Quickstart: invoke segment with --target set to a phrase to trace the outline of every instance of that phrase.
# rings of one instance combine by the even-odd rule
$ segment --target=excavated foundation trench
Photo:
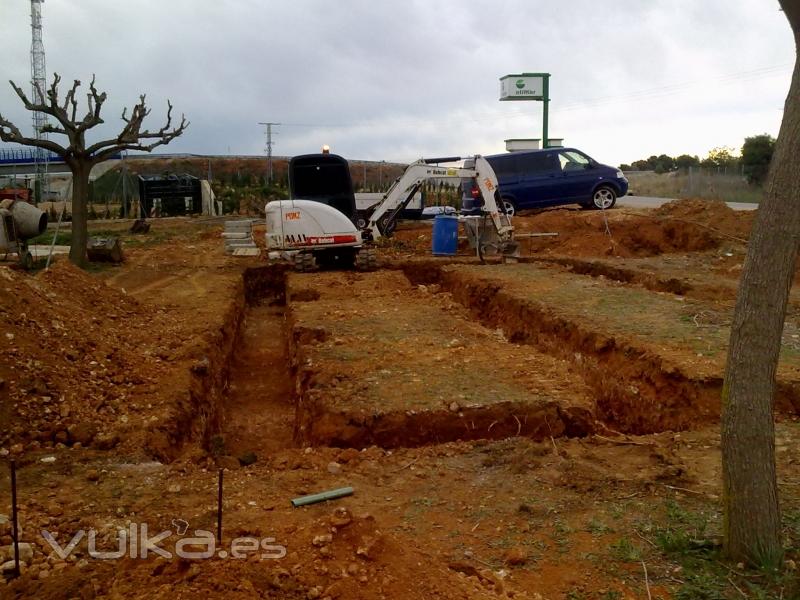
[[[278,337],[277,347],[272,339],[268,348],[285,363],[285,338],[282,327],[285,298],[285,266],[278,266],[246,269],[232,294],[232,299],[218,327],[210,330],[194,351],[198,358],[189,369],[187,391],[174,400],[170,413],[149,431],[145,448],[148,455],[165,462],[175,460],[189,443],[197,443],[217,457],[237,450],[234,436],[229,436],[232,410],[235,424],[252,406],[237,388],[244,383],[244,394],[257,395],[263,392],[255,384],[263,381],[267,390],[282,390],[289,382],[288,372],[271,364],[269,370],[254,362],[259,359],[242,346],[258,347],[265,333]],[[285,407],[291,408],[290,398],[285,398]],[[248,335],[254,329],[262,335],[252,336]],[[266,434],[273,437],[281,432],[271,431]],[[283,396],[289,396],[291,391],[286,391]]]
[[[426,284],[435,283],[452,294],[456,301],[468,307],[474,316],[488,327],[500,328],[511,342],[530,345],[542,351],[579,365],[581,375],[595,393],[598,419],[613,429],[632,434],[644,434],[670,430],[683,430],[715,419],[719,409],[720,380],[697,381],[689,379],[673,369],[665,368],[660,357],[582,326],[555,314],[542,305],[526,301],[504,292],[500,283],[467,280],[434,264],[410,264],[403,267],[406,276],[414,283]]]
[[[630,434],[646,434],[669,430],[675,431],[688,429],[719,421],[722,378],[697,379],[688,376],[649,350],[618,339],[556,314],[543,304],[513,296],[504,291],[499,283],[464,278],[436,263],[410,263],[400,267],[412,282],[422,284],[434,283],[452,294],[454,299],[470,309],[475,317],[488,327],[500,327],[511,342],[530,345],[544,352],[577,363],[585,380],[594,390],[598,411],[597,417],[611,428]],[[779,381],[776,403],[778,411],[795,415],[800,408],[800,390],[794,385]],[[669,280],[658,283],[653,289],[681,294],[687,290]],[[617,273],[615,279],[626,281],[625,273]],[[598,274],[590,269],[580,273],[593,276]]]
[[[548,401],[524,405],[515,400],[431,411],[400,410],[367,415],[329,409],[313,395],[311,383],[318,374],[303,349],[326,339],[327,331],[292,321],[292,305],[316,301],[320,295],[313,290],[300,290],[287,300],[287,270],[281,266],[267,266],[245,270],[240,298],[233,306],[219,335],[209,363],[197,372],[192,392],[193,439],[201,438],[205,448],[217,455],[270,451],[291,445],[308,444],[359,447],[373,444],[385,447],[412,446],[463,439],[500,438],[521,435],[539,439],[562,436],[581,436],[606,427],[626,433],[641,434],[687,429],[718,421],[721,379],[696,380],[665,364],[659,356],[556,315],[544,305],[514,297],[490,281],[465,278],[441,262],[408,262],[397,267],[413,285],[436,285],[469,311],[474,321],[491,330],[502,329],[508,343],[569,363],[569,374],[586,382],[596,406],[593,412]],[[791,386],[780,385],[780,409],[795,413],[798,394]]]
[[[663,278],[651,273],[646,273],[627,268],[607,264],[601,261],[574,258],[570,257],[535,257],[522,260],[523,262],[553,264],[567,269],[573,273],[593,277],[601,277],[627,284],[638,284],[652,291],[670,293],[682,296],[692,291],[693,287],[688,283],[676,278]]]

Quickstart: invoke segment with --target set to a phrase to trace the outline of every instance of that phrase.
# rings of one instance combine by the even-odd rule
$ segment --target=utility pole
[[[275,132],[273,132],[273,127],[279,126],[281,123],[271,122],[260,122],[259,124],[266,127],[266,150],[268,161],[268,183],[272,185],[273,175],[272,152],[273,144],[272,137]]]
[[[31,59],[31,68],[32,102],[40,104],[45,104],[46,71],[45,56],[42,33],[42,19],[41,6],[44,0],[31,0],[31,26],[32,30]],[[48,187],[47,173],[48,169],[48,152],[40,147],[33,150],[36,176],[34,184],[34,202],[39,203]],[[47,134],[41,130],[47,125],[47,116],[40,112],[32,112],[34,134],[37,140],[47,139]]]

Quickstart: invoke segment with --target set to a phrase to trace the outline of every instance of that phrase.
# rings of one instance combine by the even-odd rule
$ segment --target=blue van
[[[627,194],[628,182],[621,171],[617,168],[601,164],[577,149],[558,147],[485,156],[494,170],[498,179],[500,196],[507,213],[512,215],[519,210],[570,204],[578,204],[587,209],[610,209],[615,205],[617,197]],[[464,180],[463,213],[475,207],[474,197],[480,196],[471,188],[475,184],[469,180]]]

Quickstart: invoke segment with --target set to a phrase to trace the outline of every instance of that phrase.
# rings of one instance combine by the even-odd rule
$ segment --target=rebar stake
[[[19,543],[18,515],[17,504],[16,462],[17,461],[11,459],[10,464],[12,503],[12,521],[13,535],[14,557],[14,571],[13,575],[15,579],[20,576]]]
[[[222,540],[222,530],[223,508],[223,469],[219,469],[218,486],[218,503],[217,526],[217,540],[220,544]]]

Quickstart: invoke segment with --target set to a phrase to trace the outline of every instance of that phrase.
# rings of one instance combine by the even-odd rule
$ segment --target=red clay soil
[[[0,585],[0,597],[54,599],[68,597],[154,598],[183,597],[382,599],[556,600],[570,593],[620,590],[624,597],[643,597],[639,565],[614,558],[614,544],[642,519],[654,519],[663,505],[663,483],[691,487],[701,495],[714,494],[713,471],[697,459],[712,454],[699,448],[713,442],[713,433],[698,443],[689,468],[681,439],[670,435],[616,444],[601,439],[532,441],[520,439],[491,442],[464,442],[388,452],[373,447],[360,452],[350,449],[285,450],[249,467],[225,472],[225,517],[221,549],[230,549],[234,537],[270,538],[287,550],[282,559],[263,558],[260,550],[243,559],[215,556],[207,560],[163,559],[104,561],[88,557],[84,539],[70,561],[47,557],[48,547],[30,522],[60,530],[60,542],[79,526],[95,528],[100,549],[115,549],[117,530],[129,521],[149,524],[150,532],[173,531],[159,546],[174,553],[176,535],[174,519],[183,518],[191,529],[214,530],[215,474],[182,460],[172,464],[118,462],[119,458],[89,451],[59,453],[56,464],[33,463],[22,471],[26,539],[35,543],[35,559],[19,580]],[[292,496],[346,485],[353,485],[356,494],[336,502],[295,509],[287,502]],[[643,546],[653,590],[664,590],[673,567]],[[59,497],[55,485],[71,490],[67,497]],[[340,470],[331,472],[332,460]]]
[[[474,316],[487,326],[502,329],[510,341],[530,345],[557,358],[572,362],[592,389],[598,410],[598,417],[612,428],[629,433],[650,433],[668,430],[682,430],[715,420],[718,413],[719,381],[694,380],[688,377],[652,350],[604,331],[595,324],[565,317],[557,309],[516,290],[507,290],[500,279],[492,279],[490,270],[482,277],[483,269],[417,265],[405,268],[413,281],[436,280],[457,301],[470,308]]]
[[[143,413],[152,414],[159,382],[167,371],[166,366],[180,346],[180,338],[163,310],[146,306],[119,290],[112,288],[64,261],[35,276],[0,267],[0,330],[3,336],[4,358],[0,364],[0,392],[3,396],[0,435],[0,448],[28,442],[48,448],[59,443],[112,447],[119,441],[119,434],[131,435],[144,425]]]
[[[723,244],[740,243],[748,237],[754,214],[752,211],[734,211],[721,201],[689,199],[670,202],[655,210],[618,208],[604,212],[564,208],[552,209],[518,215],[512,220],[517,233],[559,233],[556,237],[520,238],[523,256],[542,253],[576,257],[645,257],[671,253],[699,252],[717,249]],[[383,241],[385,254],[398,258],[431,254],[431,223],[404,223],[390,239]],[[459,255],[474,256],[463,239],[459,246]]]
[[[71,597],[152,598],[222,598],[278,600],[306,600],[310,598],[367,599],[390,598],[394,599],[463,598],[473,600],[496,600],[509,597],[504,594],[504,582],[491,570],[465,562],[460,569],[449,568],[447,562],[431,561],[429,552],[409,546],[407,542],[382,529],[375,517],[367,513],[354,514],[345,507],[336,509],[326,507],[311,514],[292,515],[302,526],[295,525],[290,534],[273,541],[270,552],[276,559],[261,559],[262,549],[251,553],[242,553],[243,559],[220,560],[216,557],[203,561],[178,558],[142,561],[128,558],[110,563],[94,562],[90,579],[77,569],[66,570],[64,575],[40,581],[31,580],[8,586],[9,598],[17,588],[40,600],[52,600]],[[258,540],[261,535],[275,532],[275,526],[261,534],[261,528],[238,528],[234,535]],[[533,600],[539,596],[519,591],[513,598],[520,600]],[[230,547],[231,539],[225,539],[220,547]],[[276,548],[288,544],[286,551]]]
[[[292,434],[294,421],[294,408],[291,401],[294,385],[290,377],[286,347],[284,309],[280,306],[271,306],[266,302],[256,303],[247,309],[231,362],[230,377],[223,409],[222,434],[212,442],[213,450],[235,458],[251,455],[249,460],[269,455],[281,449],[293,446]]]
[[[739,598],[743,589],[767,598],[796,594],[796,576],[790,571],[768,590],[764,572],[728,565],[717,582],[658,545],[662,532],[680,532],[711,546],[721,533],[719,432],[717,428],[634,437],[548,438],[463,441],[410,448],[285,448],[286,421],[258,414],[275,407],[287,381],[261,375],[281,362],[276,340],[282,315],[279,307],[255,304],[275,289],[278,273],[261,267],[245,272],[249,263],[225,259],[218,240],[198,231],[182,240],[131,250],[129,264],[102,275],[127,295],[66,266],[35,276],[0,270],[1,334],[14,352],[0,361],[1,426],[21,408],[39,432],[72,419],[72,412],[99,421],[98,438],[107,431],[120,439],[113,451],[102,451],[93,439],[89,448],[26,441],[18,475],[23,541],[33,543],[33,558],[17,581],[0,581],[0,598],[235,598],[364,600],[630,598],[699,597],[696,580],[718,597]],[[63,546],[77,529],[97,529],[99,549],[114,550],[118,528],[147,522],[151,533],[173,528],[173,519],[186,519],[190,529],[215,530],[217,471],[193,429],[204,431],[221,407],[242,451],[263,443],[257,463],[244,467],[230,464],[225,473],[223,548],[237,536],[272,537],[288,551],[282,559],[158,559],[107,561],[90,558],[85,537],[69,561],[58,559],[40,535],[41,528],[54,531]],[[319,317],[323,332],[307,331],[306,358],[317,359],[325,349],[343,352],[338,371],[364,377],[353,365],[367,359],[375,315],[426,326],[428,311],[438,312],[439,324],[457,329],[444,343],[478,327],[439,282],[426,280],[395,299],[394,287],[358,286],[360,276],[338,272],[340,304]],[[499,349],[494,367],[524,381],[539,378],[546,361],[515,367],[538,341],[572,363],[594,359],[595,354],[622,350],[624,341],[556,326],[548,313],[529,313],[503,303],[485,307],[496,322],[482,329]],[[786,418],[776,424],[776,456],[783,514],[797,514],[796,484],[800,475],[796,452],[800,428]],[[292,509],[289,498],[347,485],[355,487],[354,495],[329,504]],[[107,407],[89,415],[79,404],[65,401],[72,385],[89,396],[105,396]],[[421,348],[427,355],[475,359],[478,353],[466,338],[465,347]],[[796,527],[785,528],[788,565],[800,560]],[[0,514],[10,515],[8,471],[0,468]],[[325,297],[303,284],[293,302],[311,307]],[[152,442],[154,434],[165,448],[161,463],[142,456],[141,449]],[[498,290],[482,287],[463,295],[465,304],[496,298]],[[48,387],[20,394],[24,380],[38,373]],[[0,517],[0,553],[10,542],[8,524]],[[623,386],[631,373],[609,369],[609,381]],[[51,404],[35,404],[53,385]],[[48,348],[79,353],[72,361]],[[248,393],[239,405],[226,391]],[[234,360],[235,341],[243,341],[243,354]],[[638,365],[635,347],[622,358]],[[424,378],[438,386],[437,372],[424,372]],[[182,430],[197,444],[173,438]],[[336,333],[341,325],[354,327],[345,337]],[[506,340],[492,328],[508,325]],[[326,377],[336,375],[332,362],[323,369]],[[632,411],[632,420],[646,413],[641,405]],[[149,387],[145,403],[137,389]],[[688,526],[701,519],[703,531]],[[308,280],[327,281],[323,273]],[[564,385],[555,377],[548,386]],[[113,401],[123,393],[127,403]]]
[[[118,447],[164,460],[173,459],[187,440],[208,441],[208,436],[219,429],[219,410],[233,346],[244,311],[245,291],[241,272],[247,263],[225,257],[217,230],[191,223],[156,223],[150,234],[126,252],[126,264],[103,271],[101,276],[113,285],[71,266],[66,260],[57,262],[49,271],[31,275],[0,267],[0,297],[4,310],[0,316],[8,360],[0,361],[0,402],[0,452],[14,456],[41,448],[79,445],[100,448]]]
[[[594,429],[593,403],[582,381],[566,365],[534,350],[509,344],[500,336],[465,317],[463,310],[434,288],[412,286],[400,272],[385,271],[367,274],[327,273],[312,275],[290,275],[288,286],[291,335],[290,354],[297,382],[296,438],[303,443],[362,447],[373,443],[384,447],[409,446],[462,439],[495,438],[522,435],[537,439],[565,435],[585,435]]]
[[[705,251],[718,247],[722,239],[711,231],[700,226],[682,221],[661,219],[648,215],[643,216],[628,214],[619,209],[605,212],[560,209],[545,211],[537,215],[517,217],[513,222],[519,233],[534,232],[556,232],[558,237],[535,238],[523,243],[523,250],[573,256],[610,256],[621,257],[652,256],[664,253]]]
[[[746,240],[749,236],[755,216],[755,211],[735,211],[724,202],[704,199],[682,199],[667,203],[654,210],[653,214],[659,217],[683,221],[689,224],[698,224],[711,229],[713,233]]]

